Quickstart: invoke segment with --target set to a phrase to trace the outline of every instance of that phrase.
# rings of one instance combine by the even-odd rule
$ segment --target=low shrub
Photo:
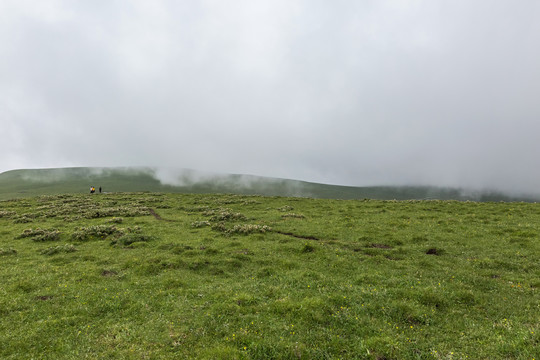
[[[103,239],[113,234],[121,234],[122,232],[121,230],[116,228],[116,226],[112,225],[95,225],[97,226],[83,227],[79,228],[79,229],[72,233],[71,238],[76,241],[86,241],[95,238],[99,238]]]
[[[276,210],[283,212],[292,211],[294,207],[287,205],[284,206],[279,208]]]
[[[199,228],[209,226],[211,226],[211,223],[208,221],[197,221],[192,223],[191,222],[191,227],[195,228]]]
[[[0,256],[15,255],[17,254],[17,252],[16,250],[12,248],[4,249],[0,248]]]
[[[13,223],[17,224],[24,223],[29,223],[34,221],[33,217],[31,216],[26,215],[22,215],[14,219]]]
[[[110,223],[114,223],[118,224],[122,223],[124,219],[121,217],[114,217],[110,219],[106,222]]]
[[[268,232],[272,230],[272,228],[266,225],[244,224],[240,225],[236,225],[231,229],[227,231],[227,233],[232,234],[240,234],[245,235],[253,233],[264,233]]]
[[[136,243],[147,242],[151,241],[154,238],[150,236],[137,233],[129,233],[111,241],[111,246],[116,246],[129,247]]]
[[[247,220],[246,216],[240,213],[236,213],[228,211],[223,211],[218,213],[211,217],[210,221],[234,221]]]
[[[74,245],[70,244],[66,244],[64,245],[56,246],[47,248],[40,251],[41,254],[46,255],[52,255],[60,253],[69,253],[77,251],[76,247]]]
[[[56,229],[51,229],[49,230],[38,228],[34,229],[25,229],[22,234],[17,237],[20,238],[31,238],[31,240],[37,242],[52,241],[56,241],[60,239],[60,231]]]
[[[35,228],[37,229],[25,229],[21,234],[16,237],[18,238],[25,238],[32,237],[43,234],[46,230],[39,228]]]
[[[219,223],[212,224],[212,230],[226,233],[228,230],[224,223],[223,222],[219,222]]]
[[[142,229],[138,226],[131,228],[123,229],[116,238],[113,239],[110,244],[113,246],[127,247],[131,247],[145,243],[151,241],[155,237],[142,234]]]
[[[16,216],[16,212],[12,211],[0,211],[0,218],[10,218],[14,216],[15,214]]]
[[[285,214],[281,215],[282,218],[297,218],[302,219],[306,217],[302,214],[290,213]]]

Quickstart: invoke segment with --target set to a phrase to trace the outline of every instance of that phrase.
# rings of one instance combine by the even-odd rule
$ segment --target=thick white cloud
[[[419,184],[493,188],[518,192],[537,192],[540,170],[535,164],[540,144],[535,138],[540,129],[540,109],[536,101],[540,90],[540,5],[535,1],[484,0],[478,1],[241,1],[96,1],[92,2],[4,0],[0,2],[0,120],[2,131],[0,171],[28,167],[148,165],[191,168],[220,172],[245,173],[352,185]]]

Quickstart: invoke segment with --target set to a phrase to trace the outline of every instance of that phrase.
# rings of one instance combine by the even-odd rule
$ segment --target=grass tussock
[[[73,232],[71,236],[72,240],[77,241],[87,241],[93,239],[104,239],[111,235],[116,234],[120,234],[123,232],[114,225],[94,225],[96,226],[82,227],[78,228],[77,230]]]
[[[17,253],[17,251],[16,250],[12,248],[8,248],[6,249],[0,248],[0,256],[16,255]]]
[[[127,233],[111,241],[111,245],[116,246],[127,247],[132,246],[137,243],[145,243],[153,240],[153,237],[151,236],[146,235],[138,233]]]
[[[266,225],[250,224],[237,224],[232,228],[226,231],[229,234],[240,234],[245,235],[255,233],[264,233],[272,231],[272,228]]]
[[[0,218],[4,218],[8,219],[11,218],[16,215],[16,212],[14,211],[6,211],[0,210]]]
[[[33,241],[38,242],[52,241],[56,241],[60,239],[60,231],[57,229],[52,229],[46,230],[48,229],[35,228],[37,229],[26,229],[16,238],[29,238]]]
[[[282,218],[292,218],[303,219],[306,217],[302,214],[292,213],[289,213],[281,215]]]

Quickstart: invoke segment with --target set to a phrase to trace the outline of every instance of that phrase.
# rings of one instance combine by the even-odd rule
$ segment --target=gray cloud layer
[[[538,193],[540,109],[537,98],[540,91],[540,3],[533,0],[516,3],[508,0],[441,1],[251,1],[93,1],[89,2],[0,0],[0,119],[2,131],[0,171],[28,167],[148,165],[263,175],[351,185],[418,184],[493,188],[508,191]]]

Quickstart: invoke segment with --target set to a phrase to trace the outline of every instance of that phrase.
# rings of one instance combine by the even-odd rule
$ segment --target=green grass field
[[[140,193],[117,193],[113,194],[55,195],[0,201],[0,358],[7,359],[326,359],[538,359],[540,351],[540,206],[532,203],[488,203],[445,201],[401,201],[341,200],[235,195]]]

